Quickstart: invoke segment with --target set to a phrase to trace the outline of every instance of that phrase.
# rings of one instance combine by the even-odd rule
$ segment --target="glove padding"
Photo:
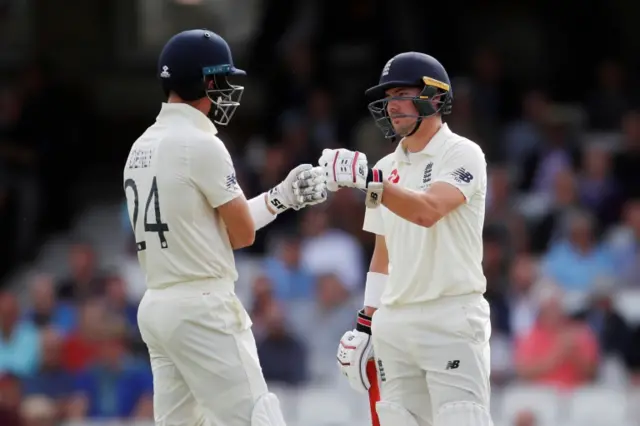
[[[292,207],[295,210],[299,210],[307,206],[321,203],[327,200],[326,178],[322,167],[314,167],[309,164],[302,164],[292,170],[283,181],[268,192],[268,202],[277,213],[281,213]]]
[[[371,317],[364,314],[363,310],[358,312],[358,318],[356,329],[346,332],[342,337],[338,348],[337,359],[338,366],[342,374],[348,378],[351,387],[360,392],[365,393],[370,389],[371,385],[366,372],[368,359],[373,358],[373,348],[371,338]]]
[[[343,149],[324,149],[322,155],[319,160],[319,165],[323,168],[327,182],[327,188],[331,191],[335,192],[341,187],[351,187],[361,189],[366,189],[369,170],[367,158],[365,154],[360,152]]]
[[[381,170],[369,168],[366,155],[360,152],[343,149],[325,149],[319,160],[319,164],[324,171],[327,182],[327,190],[334,192],[343,187],[351,187],[363,190],[367,193],[365,200],[365,204],[367,208],[377,208],[382,202],[382,196],[384,187],[383,180],[383,174]]]

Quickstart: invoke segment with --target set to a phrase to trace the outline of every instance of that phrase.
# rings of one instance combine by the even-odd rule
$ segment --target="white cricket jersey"
[[[237,280],[234,256],[225,225],[215,209],[220,206],[243,194],[237,182],[233,164],[229,153],[222,141],[216,136],[217,130],[208,117],[187,104],[163,103],[162,108],[155,122],[132,146],[124,171],[124,186],[130,219],[135,233],[139,261],[146,275],[147,287],[152,289],[165,288],[173,284],[206,279],[216,279]]]
[[[419,226],[396,215],[382,205],[375,209],[367,209],[363,229],[369,232],[384,236],[389,254],[389,277],[381,301],[382,305],[404,304],[428,301],[442,297],[486,292],[486,281],[482,268],[483,245],[482,240],[487,182],[485,157],[480,147],[473,142],[454,133],[444,124],[423,150],[417,153],[405,153],[400,143],[395,152],[381,159],[374,167],[381,169],[385,178],[403,187],[417,191],[427,191],[434,182],[446,182],[458,188],[465,195],[466,203],[451,212],[430,228]]]

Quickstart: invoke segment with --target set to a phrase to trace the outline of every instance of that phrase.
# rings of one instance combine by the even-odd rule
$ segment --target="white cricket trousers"
[[[432,426],[440,409],[449,403],[466,402],[476,404],[489,412],[490,390],[490,353],[489,340],[491,332],[489,304],[480,293],[462,296],[448,297],[424,303],[398,306],[383,306],[374,313],[372,321],[373,346],[379,371],[381,386],[381,400],[397,404],[413,414],[419,426]]]
[[[233,282],[209,280],[179,284],[165,289],[147,290],[139,306],[138,318],[141,335],[149,350],[154,383],[154,417],[157,426],[250,426],[252,411],[257,400],[268,391],[258,358],[256,345],[251,329],[251,321],[246,311],[234,293]]]

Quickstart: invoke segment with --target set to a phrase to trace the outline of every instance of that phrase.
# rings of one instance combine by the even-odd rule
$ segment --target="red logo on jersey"
[[[399,174],[397,169],[393,169],[391,173],[388,178],[388,182],[389,181],[394,184],[396,184],[399,182],[400,178]]]

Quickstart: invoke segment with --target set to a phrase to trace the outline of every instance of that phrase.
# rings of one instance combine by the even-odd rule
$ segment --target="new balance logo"
[[[453,176],[455,181],[459,183],[469,183],[473,180],[474,176],[470,173],[469,173],[465,168],[461,167],[452,172],[452,176]]]
[[[452,361],[448,361],[446,366],[446,370],[456,369],[459,367],[460,361],[458,360],[454,360]]]

